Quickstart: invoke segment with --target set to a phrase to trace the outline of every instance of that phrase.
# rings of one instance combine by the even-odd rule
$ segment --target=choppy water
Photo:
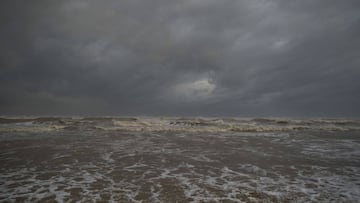
[[[109,202],[275,202],[360,202],[360,120],[316,119],[297,120],[291,119],[247,119],[225,118],[119,118],[104,117],[100,118],[0,118],[0,202]]]

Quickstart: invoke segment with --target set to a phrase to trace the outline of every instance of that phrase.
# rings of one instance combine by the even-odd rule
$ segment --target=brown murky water
[[[3,121],[0,127],[0,202],[179,202],[360,202],[360,133],[357,129],[358,124],[342,122],[310,125],[302,123],[265,123],[271,121],[235,121],[241,123],[229,128],[213,128],[226,125],[230,121],[224,120],[215,124],[190,120],[185,122],[179,119],[165,120],[148,124],[139,131],[139,120],[126,120],[113,118],[101,119],[67,119],[60,119],[39,121],[32,119],[20,122]],[[170,130],[181,124],[178,130]],[[159,125],[155,130],[149,128]]]

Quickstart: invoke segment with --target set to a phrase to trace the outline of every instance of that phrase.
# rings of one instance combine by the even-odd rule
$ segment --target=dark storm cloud
[[[0,14],[0,66],[0,113],[5,114],[95,114],[118,115],[128,114],[175,115],[281,116],[360,116],[360,110],[360,6],[359,1],[312,0],[296,1],[274,0],[225,1],[201,0],[171,1],[167,0],[147,1],[132,0],[124,1],[97,1],[93,0],[57,1],[12,1],[1,1]]]

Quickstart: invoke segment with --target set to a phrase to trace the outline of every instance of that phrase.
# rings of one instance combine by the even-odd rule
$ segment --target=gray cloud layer
[[[76,0],[54,1],[44,0],[34,1],[6,0],[0,2],[0,113],[4,114],[77,115],[213,115],[244,116],[360,116],[360,0],[303,0],[299,1],[277,0],[186,0],[182,1],[162,0],[149,1],[131,0],[115,1]]]

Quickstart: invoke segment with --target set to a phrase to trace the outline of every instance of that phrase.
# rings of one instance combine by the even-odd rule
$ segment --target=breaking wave
[[[318,130],[325,131],[360,131],[360,120],[330,119],[281,119],[257,118],[253,119],[233,118],[178,118],[134,117],[87,117],[83,118],[49,117],[41,117],[35,118],[26,117],[20,118],[4,117],[0,119],[0,131],[33,132],[42,131],[65,130],[94,130],[117,131],[178,131],[201,132],[276,132],[299,131],[314,131]]]
[[[20,118],[4,117],[0,119],[0,131],[31,132],[62,130],[94,130],[117,131],[174,131],[197,132],[276,132],[299,131],[311,131],[315,130],[330,131],[360,131],[360,120],[322,119],[279,119],[257,118],[253,119],[233,118],[164,118],[142,117],[94,117],[76,118],[56,117]]]

